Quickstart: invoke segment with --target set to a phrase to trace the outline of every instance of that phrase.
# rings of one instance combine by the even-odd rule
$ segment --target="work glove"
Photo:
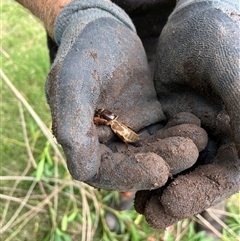
[[[190,124],[191,128],[186,125],[180,128],[192,130],[185,136],[181,136],[176,128],[171,130],[161,139],[148,136],[154,133],[164,125],[166,121],[160,104],[157,98],[153,82],[150,74],[146,55],[142,44],[135,31],[134,25],[124,11],[112,3],[106,1],[84,0],[77,0],[72,2],[64,8],[55,21],[55,40],[59,47],[58,52],[48,77],[46,85],[46,93],[52,116],[52,127],[54,136],[62,147],[67,159],[67,165],[71,175],[76,179],[87,183],[97,188],[102,188],[108,190],[131,191],[155,189],[164,185],[172,174],[188,168],[196,163],[199,153],[207,144],[207,133],[197,124]],[[123,129],[124,133],[131,137],[141,130],[138,143],[127,146],[114,134],[114,130],[121,138],[122,131],[117,131],[115,127],[109,126],[112,121]],[[198,140],[203,142],[199,147]]]
[[[135,203],[136,210],[145,215],[150,225],[156,228],[164,228],[184,218],[197,214],[231,196],[240,189],[240,74],[239,67],[240,51],[239,38],[240,30],[239,26],[240,20],[239,1],[204,1],[182,0],[177,2],[176,8],[170,16],[160,36],[156,58],[156,66],[154,79],[157,93],[164,112],[168,119],[183,110],[195,114],[201,121],[201,125],[208,132],[209,140],[207,148],[201,153],[199,159],[194,168],[172,177],[168,184],[159,189],[151,191],[141,191],[136,194]]]

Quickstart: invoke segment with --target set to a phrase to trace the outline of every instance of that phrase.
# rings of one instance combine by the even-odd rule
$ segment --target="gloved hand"
[[[206,1],[180,0],[164,28],[159,39],[155,77],[155,85],[162,107],[168,118],[183,110],[193,113],[201,119],[201,123],[211,137],[208,146],[195,166],[195,170],[177,176],[164,187],[153,191],[141,191],[136,194],[135,203],[136,210],[145,215],[148,222],[155,228],[164,228],[179,220],[201,212],[227,198],[239,190],[240,186],[240,77],[239,67],[240,51],[239,38],[240,30],[239,25],[240,17],[239,1]],[[208,158],[203,156],[208,153]]]
[[[111,149],[107,145],[114,135],[108,126],[96,126],[93,121],[95,110],[103,108],[109,110],[119,116],[118,121],[122,122],[137,131],[145,127],[166,120],[161,107],[157,99],[153,83],[150,77],[147,60],[142,44],[137,36],[132,22],[124,12],[114,4],[104,1],[96,1],[80,0],[72,2],[64,8],[57,18],[55,25],[55,39],[59,46],[57,56],[52,66],[46,85],[46,92],[51,111],[53,133],[62,146],[66,156],[68,168],[71,174],[75,179],[86,182],[95,187],[109,190],[130,191],[155,189],[165,184],[169,176],[193,165],[197,160],[199,148],[204,148],[207,141],[206,132],[195,124],[190,136],[196,131],[200,133],[197,138],[206,140],[202,147],[198,147],[189,137],[178,138],[174,137],[166,138],[164,143],[165,149],[161,150],[160,142],[155,138],[154,149],[144,141],[136,148],[129,146],[129,150],[116,150],[123,144],[118,139],[112,143],[115,147]],[[165,160],[156,153],[169,153],[169,160]],[[174,136],[178,130],[170,131],[170,136]],[[178,162],[177,169],[174,165]]]

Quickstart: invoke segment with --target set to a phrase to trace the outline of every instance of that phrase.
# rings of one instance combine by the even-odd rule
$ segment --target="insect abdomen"
[[[137,142],[140,138],[139,138],[138,134],[137,134],[129,128],[123,124],[115,120],[114,120],[110,122],[111,128],[114,132],[116,134],[121,138],[124,142],[131,143]]]

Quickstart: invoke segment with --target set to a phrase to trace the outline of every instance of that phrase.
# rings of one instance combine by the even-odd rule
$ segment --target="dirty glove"
[[[239,35],[240,31],[239,24],[239,1],[198,1],[188,0],[186,1],[178,1],[176,8],[169,18],[167,23],[162,32],[159,41],[155,77],[155,86],[164,111],[169,119],[181,110],[192,112],[201,119],[201,123],[211,138],[208,146],[202,154],[202,158],[199,159],[194,171],[185,172],[175,178],[165,187],[152,191],[141,191],[136,194],[135,205],[137,211],[145,215],[148,222],[155,228],[164,228],[179,220],[201,212],[227,198],[238,191],[240,187],[240,81],[239,63],[240,55]]]
[[[90,1],[80,0],[72,2],[64,8],[55,21],[55,39],[59,46],[57,56],[52,66],[46,85],[46,91],[48,102],[51,108],[53,133],[62,146],[67,159],[68,170],[75,179],[86,182],[95,187],[110,190],[127,191],[143,190],[160,187],[165,184],[171,174],[171,166],[163,158],[147,149],[141,149],[146,143],[141,145],[140,149],[129,151],[125,148],[123,152],[113,151],[106,146],[114,137],[109,126],[96,126],[93,121],[96,109],[109,109],[114,115],[118,115],[118,121],[127,125],[137,131],[145,127],[158,122],[164,121],[165,117],[156,96],[155,90],[149,72],[147,60],[142,44],[136,34],[133,24],[126,14],[114,4],[104,1]],[[180,170],[187,168],[196,162],[198,155],[198,148],[190,138],[183,138],[174,142],[181,146],[183,168],[180,164]],[[166,140],[167,152],[171,152],[175,146],[171,140]],[[178,162],[178,154],[170,156]],[[200,127],[201,134],[206,138],[206,134]],[[185,152],[186,148],[192,152]],[[183,163],[187,159],[188,164]],[[174,172],[179,172],[175,168]]]
[[[233,194],[239,191],[240,181],[240,161],[237,157],[236,149],[233,143],[229,143],[220,147],[214,161],[210,164],[204,165],[200,165],[193,171],[175,178],[167,187],[161,188],[151,191],[146,190],[137,192],[135,198],[134,204],[136,211],[144,215],[148,223],[154,228],[163,229],[187,217],[191,217],[192,215],[200,213],[206,209],[217,204],[231,196]]]

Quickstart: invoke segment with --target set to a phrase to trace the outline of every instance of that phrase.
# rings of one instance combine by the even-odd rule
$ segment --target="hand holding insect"
[[[110,13],[106,14],[101,8],[93,8],[93,13],[87,11],[86,20],[82,15],[73,27],[69,18],[64,29],[56,34],[56,38],[61,42],[57,56],[52,66],[46,85],[46,92],[52,115],[53,123],[52,130],[57,140],[62,146],[67,159],[68,168],[72,176],[78,180],[88,182],[100,175],[105,179],[111,181],[98,185],[96,181],[93,186],[110,190],[132,189],[146,189],[146,187],[135,183],[127,183],[123,178],[119,184],[112,185],[116,177],[106,169],[102,169],[104,154],[110,152],[105,145],[99,143],[99,138],[96,126],[93,121],[94,114],[96,109],[105,108],[118,113],[120,117],[119,121],[127,124],[134,120],[134,128],[138,130],[165,119],[161,106],[157,98],[150,74],[145,51],[140,40],[136,34],[132,22],[123,10],[103,1],[104,6],[109,8]],[[126,153],[115,157],[115,161],[124,160],[130,169],[134,168],[132,160]],[[56,21],[56,29],[63,27],[63,18],[71,17],[71,13],[67,7],[60,17],[61,21]],[[91,22],[89,16],[96,17],[96,11],[103,17]],[[147,178],[149,171],[146,166],[143,181]],[[148,160],[142,156],[137,159]],[[69,33],[66,39],[63,34]],[[155,172],[154,163],[151,169]],[[156,174],[150,174],[156,179]],[[143,185],[150,186],[149,182]],[[113,16],[118,14],[118,19]],[[82,10],[83,16],[86,10]],[[107,33],[107,37],[102,33]],[[112,162],[113,166],[117,163]]]
[[[194,71],[189,66],[194,59],[194,55],[189,56],[186,62],[179,58],[189,55],[189,45],[179,45],[178,37],[191,32],[184,33],[180,27],[180,35],[167,40],[160,49],[168,48],[165,52],[158,52],[158,58],[156,76],[156,86],[161,104],[157,98],[144,49],[131,21],[122,10],[108,2],[102,1],[99,6],[94,5],[96,1],[74,1],[66,7],[55,22],[55,37],[60,46],[46,85],[46,92],[52,115],[53,123],[53,133],[62,146],[66,156],[69,171],[75,179],[86,182],[95,187],[110,190],[147,190],[137,194],[135,206],[138,211],[144,214],[151,225],[160,228],[164,227],[186,216],[200,211],[212,204],[234,193],[239,185],[239,161],[234,144],[230,142],[234,140],[239,152],[239,80],[232,78],[234,85],[225,85],[214,81],[205,86],[205,82],[198,87],[199,81],[193,82],[177,83],[183,79],[179,71],[199,74],[204,81],[210,76],[216,73],[222,73],[219,68],[210,68],[210,73],[202,76],[198,68]],[[172,122],[162,129],[167,119],[183,110],[194,113],[198,116],[214,137],[223,133],[227,138],[220,138],[222,142],[227,142],[226,146],[218,147],[214,139],[213,149],[210,142],[205,150],[207,158],[212,160],[218,149],[218,154],[211,165],[206,167],[200,166],[190,174],[185,176],[178,173],[189,168],[197,161],[199,152],[205,148],[208,140],[206,133],[200,126],[200,121],[191,123],[188,118],[180,124]],[[113,135],[112,129],[121,139],[129,142],[138,131],[146,128],[150,133],[155,125],[160,129],[155,135],[143,138],[136,146],[129,144],[129,150],[122,148],[123,143],[117,139],[112,139]],[[112,111],[113,115],[108,119],[103,116],[96,116],[95,122],[103,123],[103,126],[96,126],[93,120],[96,110],[104,108]],[[226,105],[228,113],[231,118],[231,129],[227,120],[219,121],[216,112],[224,111],[222,100]],[[210,85],[216,87],[213,97],[222,97],[221,101],[217,102],[206,98],[210,92],[200,92],[208,90]],[[186,46],[186,53],[181,56],[168,56],[169,49],[176,53],[183,53],[182,49],[174,51],[180,47]],[[226,72],[237,73],[237,65],[233,65],[231,70],[228,64]],[[225,63],[224,58],[219,61],[211,62],[212,58],[207,55],[210,64],[215,63]],[[195,56],[199,56],[201,52],[197,45],[192,48],[196,52]],[[164,83],[171,76],[177,77],[172,82]],[[181,211],[173,206],[178,200]],[[224,165],[224,159],[230,158],[229,165]],[[179,175],[176,180],[168,179],[175,174]],[[91,5],[86,12],[83,4]],[[201,33],[213,33],[203,29]],[[172,40],[176,46],[169,47]],[[228,50],[235,46],[226,45]],[[159,213],[164,219],[158,218]],[[206,21],[197,21],[202,24]],[[187,36],[182,36],[183,41]],[[217,39],[215,43],[219,47]],[[214,169],[213,175],[210,169]],[[205,187],[205,183],[211,192]],[[215,120],[217,124],[213,127]],[[222,57],[220,52],[218,56]]]
[[[111,18],[102,18],[87,25],[92,27],[85,31],[80,28],[76,28],[73,36],[69,34],[68,38],[62,38],[57,57],[50,72],[46,86],[47,95],[53,118],[53,132],[58,141],[62,146],[66,156],[69,171],[75,179],[89,183],[95,187],[110,190],[143,190],[156,188],[162,186],[167,180],[170,174],[168,165],[162,157],[152,151],[148,151],[148,143],[143,143],[141,149],[137,149],[133,152],[115,152],[106,146],[105,142],[99,141],[99,131],[103,126],[96,127],[93,121],[95,110],[104,108],[118,114],[117,122],[115,116],[108,124],[115,125],[113,129],[116,130],[116,125],[129,133],[127,126],[131,126],[135,132],[153,124],[165,122],[165,117],[162,111],[161,105],[158,101],[150,74],[146,55],[140,40],[134,31],[130,21],[125,14],[118,9],[120,16],[125,20],[124,24]],[[168,151],[177,144],[183,147],[180,154],[177,150],[171,159],[181,160],[187,160],[189,167],[195,162],[198,156],[198,149],[192,141],[185,138],[170,144]],[[103,36],[103,32],[108,32],[108,39]],[[120,136],[124,137],[129,136],[117,131]],[[105,132],[112,133],[111,129],[107,127]],[[70,26],[70,31],[67,26],[65,32],[72,31]],[[78,25],[82,27],[82,18]],[[109,135],[104,140],[110,140]],[[162,145],[168,146],[168,142]],[[188,148],[189,152],[185,152]]]

